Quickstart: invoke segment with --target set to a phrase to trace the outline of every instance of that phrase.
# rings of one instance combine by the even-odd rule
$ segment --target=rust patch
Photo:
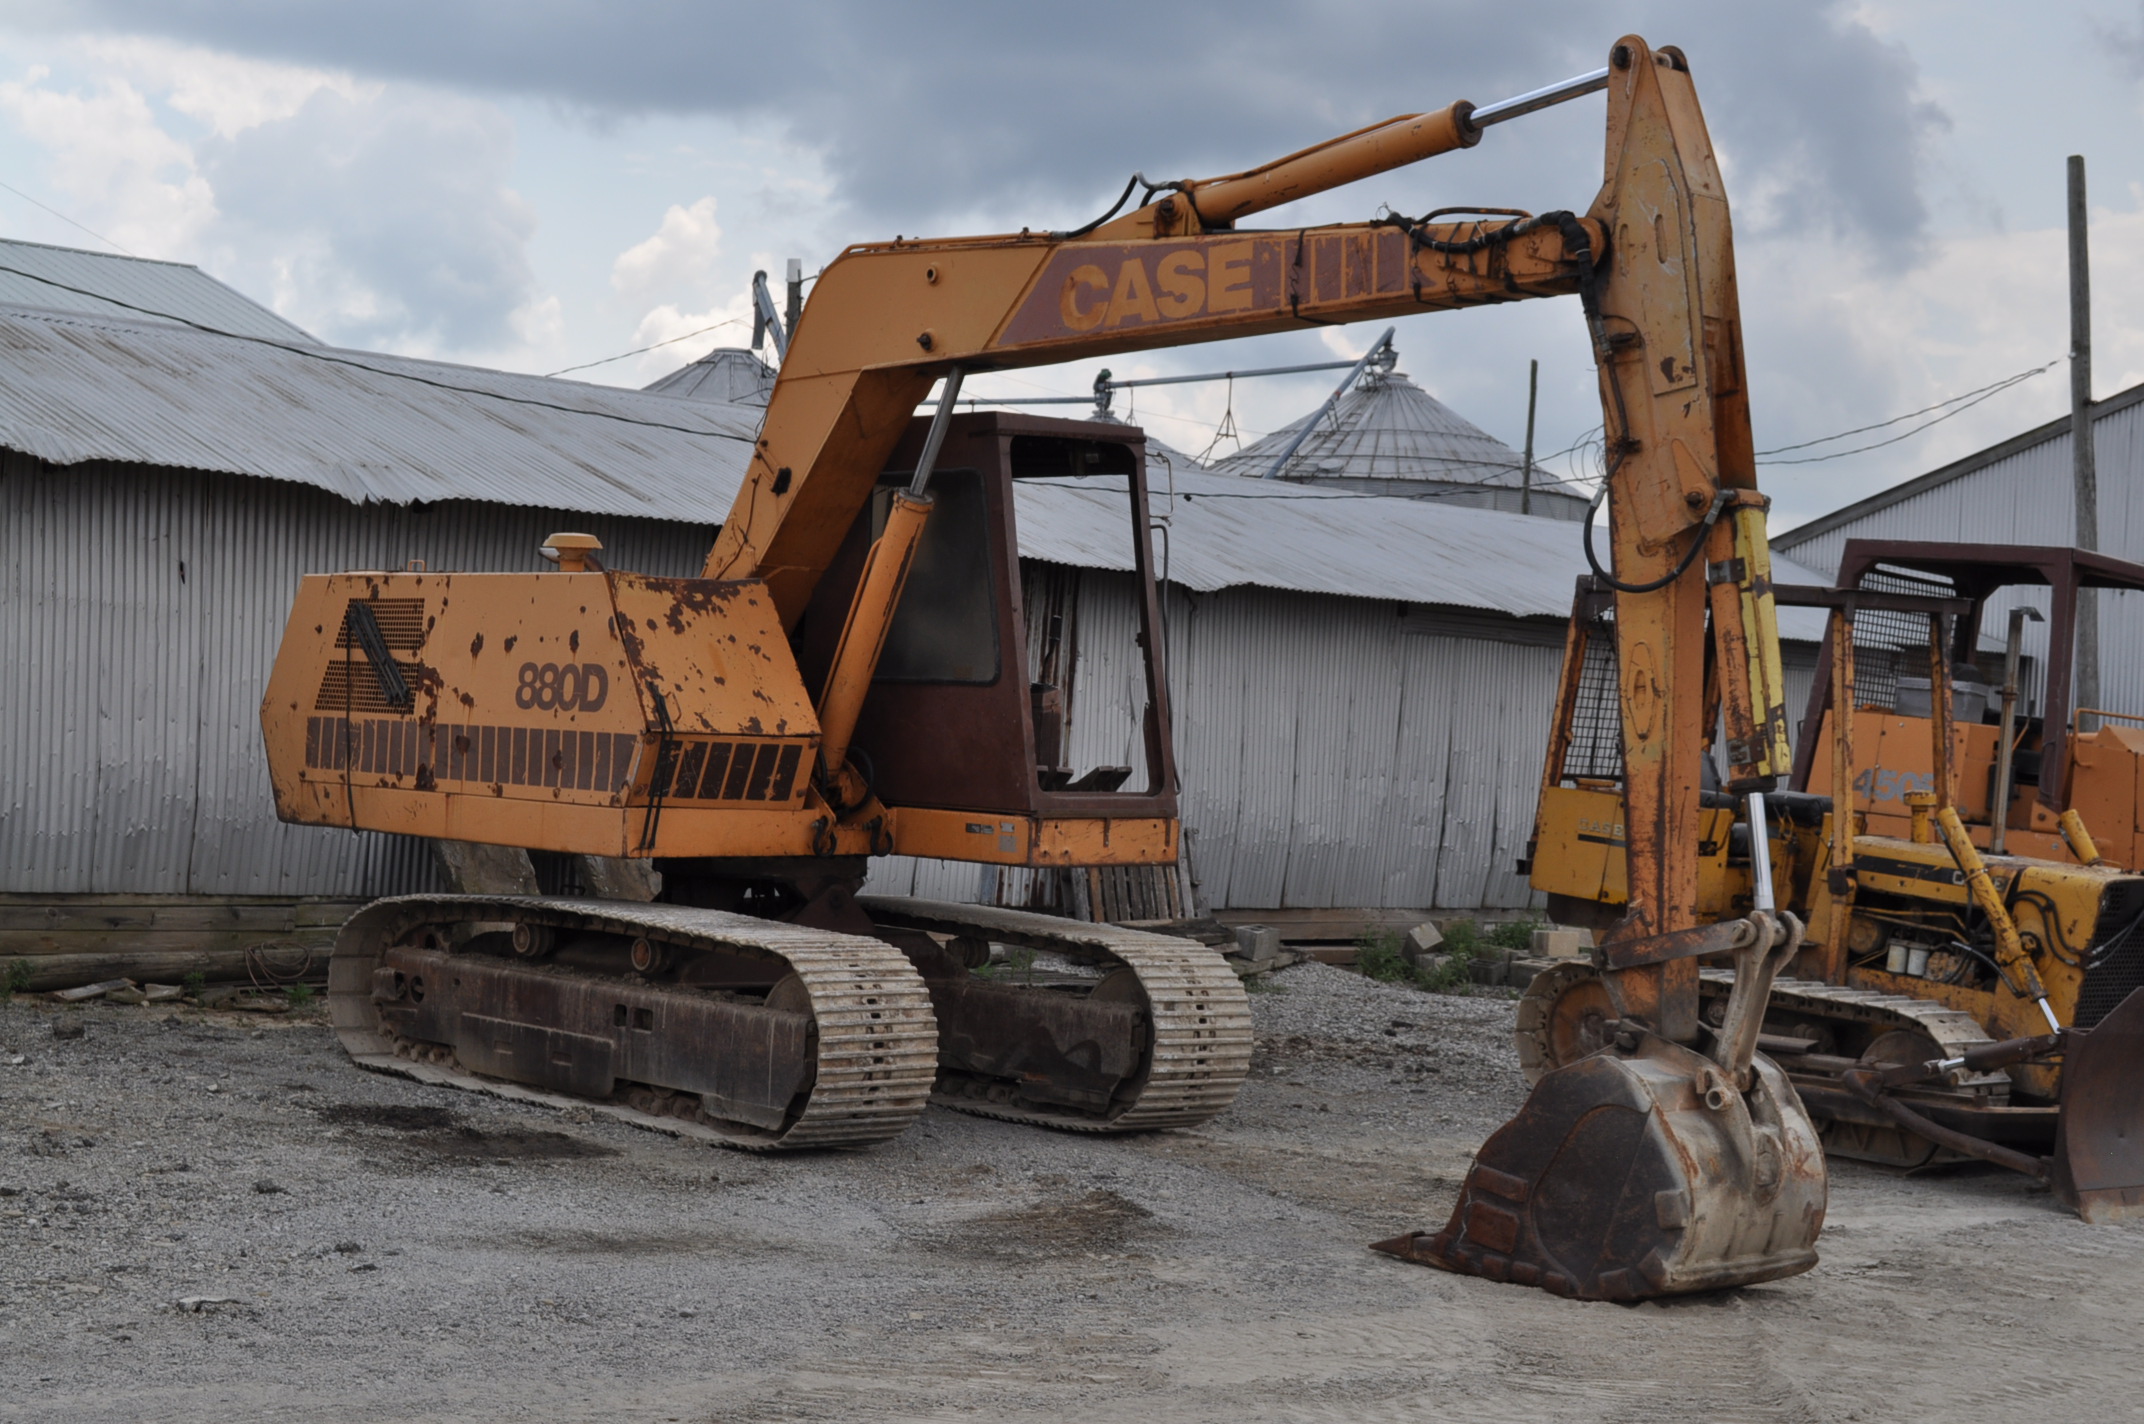
[[[511,654],[518,640],[518,635],[509,635],[504,641],[502,645],[503,651]]]
[[[580,638],[577,628],[569,634],[569,648],[573,653],[578,653],[580,646]]]
[[[474,635],[470,647],[470,655],[473,660],[481,653],[484,643],[483,633],[479,632]],[[511,646],[509,642],[509,651]]]

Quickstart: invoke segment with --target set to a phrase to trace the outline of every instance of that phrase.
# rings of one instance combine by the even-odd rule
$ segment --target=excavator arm
[[[1151,202],[1090,230],[852,246],[823,272],[794,332],[747,475],[705,566],[708,577],[764,579],[785,625],[798,620],[920,403],[938,378],[1248,335],[1549,296],[1580,294],[1599,370],[1609,459],[1605,480],[1622,656],[1633,907],[1617,941],[1653,943],[1696,927],[1698,764],[1707,735],[1707,651],[1710,643],[1735,789],[1766,790],[1790,762],[1760,494],[1755,479],[1727,198],[1691,78],[1680,52],[1620,40],[1605,70],[1479,113],[1469,103],[1387,121],[1244,173],[1150,189]],[[1423,218],[1272,231],[1238,231],[1233,223],[1272,206],[1479,141],[1484,123],[1599,88],[1608,93],[1605,182],[1586,213],[1449,210]],[[1618,972],[1628,1011],[1682,1041],[1696,1036],[1696,962],[1686,954]],[[860,585],[851,628],[883,628],[900,579],[884,577]],[[869,667],[845,669],[844,685],[855,699],[869,686]],[[845,637],[868,661],[876,640]]]
[[[794,624],[919,403],[949,371],[1009,370],[1144,349],[1577,292],[1603,252],[1601,223],[1558,214],[1546,219],[1345,225],[1279,232],[1218,231],[1156,236],[1125,232],[1072,239],[1037,233],[959,240],[908,241],[852,247],[822,273],[795,332],[746,478],[707,562],[708,577],[766,579],[785,620]],[[1163,209],[1186,200],[1173,195],[1131,217],[1164,225]]]

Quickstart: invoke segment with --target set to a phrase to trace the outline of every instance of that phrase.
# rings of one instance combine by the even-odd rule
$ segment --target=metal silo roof
[[[1462,417],[1397,371],[1382,371],[1372,367],[1323,420],[1314,412],[1211,466],[1218,473],[1262,478],[1298,432],[1312,420],[1319,421],[1277,477],[1297,481],[1334,479],[1500,485],[1516,488],[1521,482],[1521,454]]]
[[[777,372],[751,351],[740,348],[716,348],[703,357],[643,387],[644,391],[669,397],[765,407],[771,395]]]

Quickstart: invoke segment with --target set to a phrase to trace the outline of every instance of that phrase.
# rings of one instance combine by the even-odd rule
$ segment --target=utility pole
[[[1534,446],[1536,413],[1538,389],[1538,359],[1530,360],[1529,389],[1529,400],[1526,425],[1522,472],[1521,514],[1531,513],[1531,488],[1534,463]]]
[[[2098,549],[2095,446],[2092,425],[2092,387],[2086,186],[2084,157],[2072,154],[2067,161],[2070,324],[2071,422],[2076,545],[2091,552]],[[2078,590],[2072,706],[2079,709],[2098,707],[2100,696],[2097,602],[2094,590]],[[2077,732],[2096,730],[2097,720],[2080,714],[2075,717]]]

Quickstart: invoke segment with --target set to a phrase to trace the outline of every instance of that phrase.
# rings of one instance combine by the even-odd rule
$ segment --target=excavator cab
[[[851,755],[905,832],[930,811],[958,819],[962,838],[1011,816],[1044,825],[1175,820],[1176,790],[1149,523],[1143,437],[1124,426],[985,412],[951,419],[932,481],[934,511],[922,534],[866,700]],[[896,451],[818,587],[794,636],[808,685],[823,685],[870,549],[882,532],[893,496],[907,485],[929,423],[919,418]],[[1111,505],[1125,575],[1086,574],[1039,562],[1023,573],[1016,525],[1025,490],[1033,492],[1033,518],[1046,520],[1052,502]],[[1181,907],[1171,903],[1142,918],[1168,918]],[[1150,876],[1166,899],[1171,876]]]

